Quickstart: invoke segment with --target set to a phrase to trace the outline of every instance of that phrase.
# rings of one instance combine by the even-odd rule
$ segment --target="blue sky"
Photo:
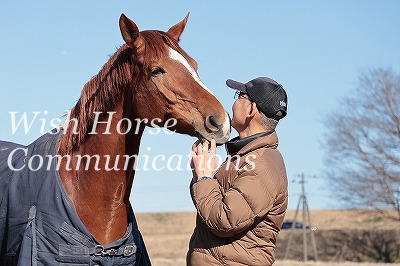
[[[390,67],[399,73],[400,65],[400,1],[355,1],[335,0],[335,1],[213,1],[207,2],[167,1],[1,1],[0,6],[0,139],[24,144],[28,144],[40,136],[41,121],[47,121],[43,128],[50,130],[49,119],[62,117],[76,102],[85,83],[98,72],[107,59],[123,42],[118,26],[119,15],[123,12],[136,23],[140,30],[151,29],[166,30],[190,13],[189,21],[181,39],[181,46],[199,63],[199,73],[202,80],[216,95],[230,113],[234,92],[225,86],[225,80],[229,78],[245,82],[259,76],[268,76],[283,84],[288,94],[288,116],[279,123],[277,130],[280,141],[280,149],[285,159],[289,181],[289,209],[295,209],[300,195],[299,174],[305,173],[308,204],[311,209],[323,209],[340,208],[323,177],[323,173],[329,166],[323,164],[324,149],[321,143],[327,129],[323,123],[327,114],[340,108],[339,101],[356,87],[359,74],[367,68]],[[131,199],[134,210],[141,212],[162,211],[194,211],[188,189],[191,176],[191,171],[140,171],[136,173]],[[187,136],[163,134],[151,135],[147,130],[143,137],[140,156],[150,156],[161,154],[167,157],[175,154],[188,155],[194,139]],[[40,112],[27,135],[21,128],[13,133],[10,112],[26,113],[33,120],[33,112]],[[225,150],[221,147],[218,152],[223,155]]]

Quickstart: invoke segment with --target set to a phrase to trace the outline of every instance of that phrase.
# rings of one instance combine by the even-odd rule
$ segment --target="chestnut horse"
[[[200,79],[197,73],[197,63],[178,44],[187,22],[189,14],[166,32],[155,30],[139,31],[135,23],[122,14],[119,21],[120,30],[125,43],[110,58],[96,76],[85,84],[79,100],[69,113],[67,121],[62,127],[46,134],[29,146],[0,142],[0,265],[24,265],[29,262],[34,265],[146,265],[150,263],[147,257],[140,262],[134,255],[140,250],[147,256],[129,201],[141,136],[146,126],[163,127],[204,140],[215,139],[220,145],[228,140],[230,132],[230,120],[222,105]],[[48,166],[45,170],[51,173],[51,178],[45,178],[41,169]],[[49,210],[55,208],[59,209],[61,205],[70,209],[59,214],[59,210]],[[66,216],[73,220],[75,214],[79,221],[69,222],[62,217]],[[133,240],[127,244],[127,234],[134,234]],[[34,183],[39,183],[39,192],[33,192]],[[40,219],[56,220],[56,225],[50,225],[50,221],[40,221]],[[10,203],[20,193],[17,204]],[[68,243],[56,243],[56,239],[60,239]],[[23,179],[27,179],[28,185],[21,184]],[[49,196],[54,189],[56,196]],[[33,193],[34,199],[26,198]],[[48,163],[40,157],[46,156]],[[118,258],[128,258],[122,262]],[[24,172],[29,178],[22,177]]]

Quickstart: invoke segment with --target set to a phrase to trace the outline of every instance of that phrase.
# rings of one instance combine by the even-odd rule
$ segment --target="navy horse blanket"
[[[57,170],[55,156],[57,143],[62,133],[51,132],[44,135],[28,146],[24,146],[8,142],[0,141],[0,266],[26,265],[41,266],[78,266],[83,265],[114,266],[119,265],[144,266],[151,265],[143,240],[138,228],[132,208],[130,208],[130,222],[124,237],[110,244],[100,245],[87,229],[79,218],[71,201],[66,193]]]

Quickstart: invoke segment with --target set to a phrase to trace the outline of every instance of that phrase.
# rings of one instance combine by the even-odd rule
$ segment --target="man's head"
[[[275,81],[269,78],[265,77],[259,77],[244,84],[230,79],[226,81],[227,86],[231,88],[239,91],[248,95],[249,99],[256,104],[258,109],[267,117],[278,121],[287,115],[287,95],[285,91],[282,86]]]

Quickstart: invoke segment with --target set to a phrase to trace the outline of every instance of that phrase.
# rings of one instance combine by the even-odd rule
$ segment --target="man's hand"
[[[218,168],[218,164],[216,158],[216,143],[214,139],[212,139],[211,142],[206,141],[202,143],[198,140],[192,145],[191,162],[191,166],[193,170],[193,181],[196,182],[199,177],[208,176],[213,176]]]

